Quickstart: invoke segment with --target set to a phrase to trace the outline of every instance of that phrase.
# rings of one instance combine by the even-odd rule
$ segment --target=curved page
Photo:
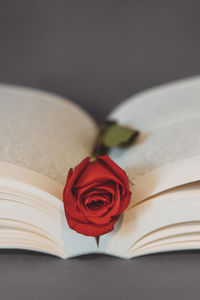
[[[127,171],[129,177],[133,182],[135,186],[131,206],[148,197],[170,188],[200,179],[200,140],[199,136],[200,128],[200,77],[197,77],[180,81],[155,88],[131,98],[117,108],[110,116],[111,119],[116,119],[121,123],[138,129],[141,133],[137,141],[134,145],[126,149],[115,149],[110,153],[111,157],[123,168]]]
[[[151,198],[128,210],[124,215],[120,228],[116,231],[114,235],[110,235],[110,239],[106,249],[107,253],[121,256],[130,257],[163,251],[177,250],[182,249],[182,245],[185,241],[185,249],[193,249],[192,242],[200,241],[200,227],[196,225],[199,224],[200,206],[199,198],[200,194],[200,187],[193,188],[189,185],[188,187],[179,189],[161,194]],[[187,241],[190,242],[187,247]],[[196,243],[193,247],[196,248]],[[181,241],[181,247],[179,244]]]
[[[23,248],[52,253],[53,249],[50,243],[57,245],[54,252],[61,257],[67,257],[91,252],[96,250],[96,242],[94,238],[82,236],[69,228],[64,215],[63,205],[61,201],[64,186],[69,168],[76,166],[81,160],[90,154],[94,143],[97,131],[96,123],[80,108],[68,101],[56,95],[27,88],[16,87],[7,85],[0,85],[0,126],[1,130],[0,139],[0,196],[1,202],[0,229],[1,239],[0,248]],[[37,239],[34,233],[38,234]],[[51,207],[53,204],[53,212]],[[41,235],[45,236],[45,240]]]
[[[33,171],[33,178],[36,172],[40,177],[40,181],[45,181],[45,177],[49,178],[51,183],[55,182],[63,187],[65,183],[67,173],[69,168],[74,166],[91,153],[97,130],[95,122],[80,108],[67,100],[55,95],[45,92],[38,91],[33,89],[17,87],[6,85],[0,85],[0,126],[1,130],[0,141],[0,159],[1,169],[4,168],[7,176],[10,171],[12,177],[11,165],[23,167],[22,172],[26,172],[24,178],[28,177],[28,170]],[[12,174],[16,180],[16,176],[23,176],[17,171]]]

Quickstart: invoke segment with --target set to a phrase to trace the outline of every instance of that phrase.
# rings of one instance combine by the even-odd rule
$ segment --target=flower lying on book
[[[97,157],[95,161],[90,161],[89,157],[84,159],[74,170],[70,168],[68,175],[66,185],[63,193],[65,213],[70,228],[84,235],[97,237],[113,230],[114,225],[120,215],[127,207],[130,201],[131,193],[129,189],[129,182],[126,173],[115,162],[110,159],[108,155]]]

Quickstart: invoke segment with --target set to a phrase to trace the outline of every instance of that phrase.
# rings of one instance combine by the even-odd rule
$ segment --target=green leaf
[[[136,130],[135,129],[120,125],[115,121],[111,120],[106,120],[108,121],[104,122],[100,129],[98,136],[95,143],[92,155],[95,157],[100,155],[104,155],[108,153],[109,149],[113,147],[127,147],[132,144],[140,132]]]
[[[127,146],[131,144],[136,136],[138,135],[138,131],[134,130],[134,129],[119,125],[120,124],[115,123],[107,126],[107,128],[103,131],[101,140],[104,146],[109,148],[119,146]]]

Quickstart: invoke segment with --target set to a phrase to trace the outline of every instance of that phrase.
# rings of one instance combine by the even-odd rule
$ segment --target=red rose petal
[[[130,201],[131,193],[129,190],[129,185],[127,176],[124,170],[123,170],[107,156],[102,156],[92,163],[89,158],[84,159],[74,170],[69,169],[66,185],[63,194],[65,212],[69,227],[80,233],[90,236],[99,236],[112,230],[115,222],[116,222],[120,215],[126,208]]]
[[[97,237],[101,235],[105,234],[113,230],[114,224],[117,221],[115,220],[114,220],[108,224],[96,226],[93,225],[95,224],[89,223],[87,224],[83,223],[79,223],[71,219],[71,220],[68,221],[70,228],[74,229],[77,232],[83,234],[87,236],[92,236]]]

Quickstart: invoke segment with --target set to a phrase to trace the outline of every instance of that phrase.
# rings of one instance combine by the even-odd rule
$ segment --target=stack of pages
[[[91,154],[98,130],[96,122],[85,112],[79,107],[67,100],[53,94],[30,89],[0,84],[0,248],[27,249],[51,254],[64,258],[89,253],[105,253],[127,258],[158,252],[186,249],[200,249],[200,78],[196,77],[149,90],[133,97],[124,102],[111,113],[108,118],[116,120],[121,124],[138,129],[140,133],[136,143],[128,148],[114,148],[108,155],[122,168],[126,171],[129,178],[134,184],[132,197],[130,205],[118,221],[113,231],[100,237],[98,246],[95,238],[79,234],[69,228],[65,217],[62,196],[66,178],[69,168],[76,166],[80,161]]]

